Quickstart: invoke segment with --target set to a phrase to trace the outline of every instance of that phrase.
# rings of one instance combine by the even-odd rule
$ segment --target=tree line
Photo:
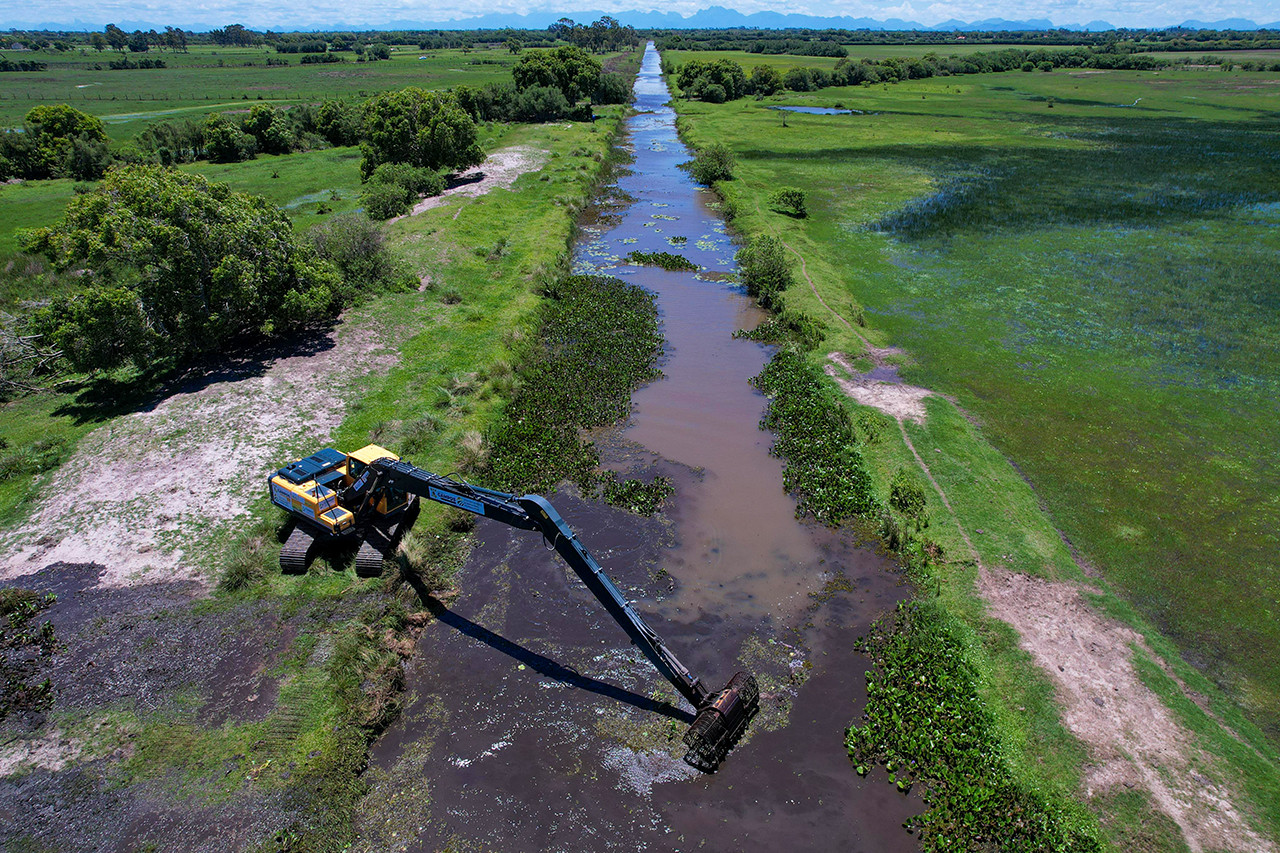
[[[1008,48],[1001,50],[943,57],[931,53],[920,57],[892,57],[881,59],[840,59],[832,70],[814,67],[794,67],[783,73],[769,66],[757,66],[748,74],[740,63],[727,58],[708,60],[694,59],[681,64],[669,57],[662,58],[664,73],[673,74],[684,97],[716,103],[734,100],[749,95],[767,96],[783,90],[802,92],[832,87],[959,75],[1022,71],[1050,71],[1056,68],[1084,68],[1118,70],[1152,70],[1190,61],[1166,59],[1142,53],[1129,53],[1086,47],[1077,47],[1065,50]]]

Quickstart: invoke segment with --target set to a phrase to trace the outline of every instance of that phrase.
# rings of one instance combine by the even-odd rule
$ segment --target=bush
[[[406,187],[396,183],[372,184],[363,193],[360,200],[368,217],[375,220],[386,220],[409,212],[414,196]]]
[[[899,467],[893,476],[890,487],[890,506],[909,519],[919,520],[923,515],[926,505],[926,495],[924,487],[914,473],[903,467]]]
[[[631,79],[625,75],[617,73],[602,74],[593,99],[595,103],[604,104],[625,104],[631,102],[633,95],[633,85]]]
[[[807,216],[806,199],[806,194],[804,190],[793,187],[783,187],[773,192],[769,198],[770,205],[775,208],[794,216],[802,218]]]
[[[761,305],[767,308],[775,307],[779,301],[779,295],[792,284],[793,279],[786,257],[786,250],[779,239],[770,235],[758,235],[736,255],[741,280],[749,294],[757,298]]]
[[[326,222],[315,226],[306,233],[308,241],[319,257],[331,261],[342,276],[346,296],[358,291],[373,291],[393,288],[403,276],[386,242],[386,233],[381,225],[358,213],[336,215]]]
[[[514,117],[519,121],[530,122],[542,122],[555,120],[566,116],[570,111],[570,105],[560,89],[548,86],[533,86],[522,91],[516,96],[513,106]]]
[[[369,183],[377,185],[388,184],[397,184],[404,188],[414,196],[436,196],[443,192],[447,185],[446,179],[436,171],[423,167],[417,167],[404,163],[384,163],[376,168],[369,178]]]
[[[690,173],[694,180],[701,184],[709,186],[719,180],[732,180],[736,160],[731,150],[719,142],[697,151],[695,158],[689,165]]]

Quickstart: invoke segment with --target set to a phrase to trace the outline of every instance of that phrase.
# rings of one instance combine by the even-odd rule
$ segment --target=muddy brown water
[[[862,710],[866,660],[852,649],[856,637],[905,594],[884,559],[837,534],[795,520],[795,502],[781,490],[782,463],[769,455],[771,436],[757,427],[766,402],[748,383],[770,357],[767,347],[731,337],[734,330],[753,327],[763,315],[730,281],[735,247],[702,191],[676,166],[690,157],[677,136],[655,49],[648,46],[624,143],[634,160],[606,197],[616,202],[587,219],[575,252],[576,270],[621,276],[657,293],[667,345],[662,378],[637,391],[630,423],[598,437],[606,465],[632,473],[670,475],[677,494],[660,516],[646,520],[561,492],[552,500],[625,593],[691,669],[716,688],[744,666],[762,679],[762,709],[748,737],[713,776],[697,773],[682,763],[679,739],[691,718],[690,709],[652,670],[602,608],[537,537],[482,521],[455,600],[429,603],[439,618],[424,633],[408,671],[405,711],[374,747],[360,822],[360,848],[371,850],[727,850],[760,849],[897,851],[917,848],[901,823],[923,808],[917,798],[900,796],[883,778],[856,776],[842,747],[844,729]],[[633,250],[677,252],[705,268],[697,274],[628,265],[622,258]]]

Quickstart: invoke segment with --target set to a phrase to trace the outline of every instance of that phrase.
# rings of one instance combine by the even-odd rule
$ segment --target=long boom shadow
[[[656,700],[581,674],[488,629],[451,610],[433,596],[417,578],[410,578],[410,582],[423,603],[436,619],[465,635],[477,640],[514,659],[547,678],[633,706],[643,711],[655,713],[689,724],[695,720],[694,715],[666,702]]]

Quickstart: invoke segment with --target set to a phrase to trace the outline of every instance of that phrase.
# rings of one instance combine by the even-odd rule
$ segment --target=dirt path
[[[546,151],[528,146],[512,146],[495,151],[489,155],[482,164],[457,175],[449,188],[439,195],[420,200],[409,213],[389,220],[392,224],[408,216],[415,216],[444,204],[455,197],[478,197],[496,189],[510,189],[521,175],[541,169],[547,160],[548,155]]]
[[[211,561],[204,558],[225,543],[264,487],[264,473],[285,456],[325,443],[344,415],[341,390],[361,376],[388,369],[397,359],[394,349],[370,323],[341,323],[337,329],[311,342],[308,349],[226,367],[160,400],[153,407],[111,420],[85,437],[74,453],[42,487],[33,512],[19,528],[0,534],[0,580],[11,581],[57,562],[99,564],[107,567],[100,582],[107,587],[159,580],[196,580],[208,585],[213,579],[202,574]]]
[[[876,347],[820,296],[800,252],[783,242],[800,260],[802,275],[819,303],[864,344],[862,356],[871,359],[872,371],[859,372],[845,353],[830,352],[825,370],[848,397],[895,418],[902,439],[953,519],[979,570],[977,592],[987,602],[989,614],[1011,625],[1020,635],[1020,644],[1053,681],[1064,725],[1088,747],[1093,764],[1086,768],[1086,798],[1119,788],[1140,786],[1149,793],[1154,807],[1175,821],[1192,851],[1221,850],[1245,853],[1277,850],[1271,842],[1255,833],[1233,799],[1232,791],[1208,777],[1223,778],[1213,758],[1195,745],[1195,738],[1138,676],[1133,659],[1138,651],[1159,662],[1138,633],[1098,613],[1081,598],[1081,586],[1066,582],[1055,582],[985,566],[946,493],[911,440],[904,422],[924,422],[924,398],[934,392],[901,383],[890,357],[905,355],[897,349]]]

